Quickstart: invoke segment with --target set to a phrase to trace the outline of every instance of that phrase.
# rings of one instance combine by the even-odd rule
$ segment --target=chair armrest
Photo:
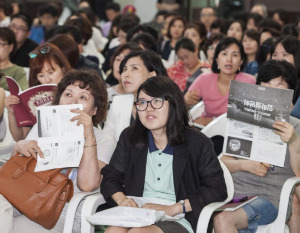
[[[209,222],[214,211],[227,203],[228,203],[227,199],[226,201],[220,202],[215,202],[208,205],[203,208],[198,219],[197,226],[197,228],[196,233],[200,233],[207,232],[207,227],[208,229]]]
[[[300,177],[292,177],[292,178],[287,179],[282,188],[282,189],[280,197],[279,209],[278,210],[278,215],[274,223],[274,229],[278,229],[276,231],[278,230],[278,232],[284,232],[285,222],[286,224],[286,218],[288,207],[289,201],[289,197],[293,189],[296,184],[300,184]]]
[[[63,233],[72,233],[72,231],[75,215],[77,209],[80,202],[86,197],[93,194],[98,193],[99,193],[99,189],[96,190],[92,192],[83,192],[75,193],[68,205],[66,216],[65,220],[64,229]]]
[[[95,232],[94,227],[94,225],[87,221],[87,218],[95,213],[98,206],[105,203],[104,197],[99,192],[92,195],[88,196],[85,200],[83,204],[81,215],[81,232],[88,233],[93,233]]]

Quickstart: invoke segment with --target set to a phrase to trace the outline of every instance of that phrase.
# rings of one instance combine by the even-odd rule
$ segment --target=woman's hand
[[[196,90],[194,90],[186,92],[186,94],[184,96],[185,101],[188,106],[190,106],[194,105],[198,103],[200,98]]]
[[[19,141],[15,144],[14,151],[16,153],[18,152],[23,155],[27,157],[31,157],[32,156],[36,159],[38,154],[41,158],[44,158],[43,153],[37,143],[37,141],[33,140],[23,140]]]
[[[286,143],[293,143],[297,138],[297,134],[295,131],[293,126],[287,122],[277,121],[272,125],[276,130],[272,131],[276,134],[279,135],[282,141]]]
[[[251,160],[245,160],[243,161],[244,165],[244,170],[255,175],[263,177],[267,174],[268,171],[271,167],[271,165],[269,164],[259,162]]]
[[[13,105],[19,104],[20,102],[20,101],[19,97],[18,97],[14,95],[11,95],[5,98],[5,106],[10,114],[14,114],[14,110]]]
[[[171,205],[164,205],[149,203],[147,203],[140,207],[142,208],[153,209],[159,211],[164,211],[166,215],[171,216],[173,216],[177,214],[178,213],[178,209],[180,208],[182,209],[181,205],[178,204],[178,203]]]
[[[77,125],[83,124],[84,128],[84,138],[87,140],[89,137],[94,136],[93,126],[92,117],[82,110],[76,109],[72,109],[71,112],[76,113],[78,113],[78,115],[72,118],[71,121],[77,121]]]
[[[135,201],[131,198],[127,198],[127,197],[125,198],[120,201],[119,200],[118,206],[133,207],[138,207],[138,206]]]

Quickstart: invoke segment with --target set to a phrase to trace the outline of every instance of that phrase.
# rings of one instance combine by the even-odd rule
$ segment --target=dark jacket
[[[11,62],[19,66],[24,67],[29,67],[29,64],[30,58],[28,54],[34,50],[38,45],[37,43],[32,40],[28,38],[27,38],[23,45],[13,54],[10,60],[11,60]]]
[[[212,142],[207,137],[197,130],[188,127],[185,131],[185,142],[179,145],[174,146],[173,169],[173,175],[176,197],[176,201],[183,200],[188,198],[190,202],[193,211],[186,213],[185,217],[191,224],[194,230],[196,230],[197,221],[201,211],[205,206],[213,202],[222,201],[227,197],[226,186],[223,175],[223,171],[214,152]],[[148,150],[148,145],[141,149],[138,149],[128,141],[128,129],[125,129],[121,135],[116,148],[109,164],[102,169],[103,179],[101,185],[101,192],[107,202],[112,205],[116,205],[111,196],[117,192],[123,192],[125,195],[138,196],[142,197],[144,188],[147,156]]]

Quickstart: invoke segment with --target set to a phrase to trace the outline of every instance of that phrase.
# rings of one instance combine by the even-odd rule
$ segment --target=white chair
[[[286,217],[288,206],[289,201],[289,197],[295,185],[300,184],[300,177],[292,177],[287,180],[283,185],[280,197],[280,203],[278,213],[278,215],[276,219],[273,223],[267,225],[259,226],[257,232],[258,233],[289,233],[289,230],[286,224]],[[198,221],[198,225],[199,227],[203,227],[203,231],[200,232],[206,232],[204,226],[207,226],[209,220],[212,215],[212,214],[219,206],[216,207],[211,204],[207,206],[203,209],[201,213]],[[233,188],[232,191],[233,193]]]
[[[202,129],[206,126],[193,122],[193,121],[202,115],[202,114],[205,110],[205,106],[203,101],[201,101],[195,105],[189,110],[190,122],[189,124],[198,128]]]
[[[81,213],[81,232],[88,233],[94,233],[94,229],[95,229],[93,225],[87,221],[87,217],[95,213],[97,207],[101,204],[105,203],[103,196],[99,193],[79,193],[74,196],[69,204],[65,226],[64,233],[71,233],[72,231],[73,221],[75,213],[77,206],[84,196],[86,198],[84,201]],[[230,173],[225,165],[220,161],[221,167],[222,167],[227,188],[228,196],[226,200],[222,202],[218,202],[212,203],[206,206],[211,206],[213,210],[212,209],[211,215],[215,209],[220,207],[232,199],[233,195],[233,181]],[[201,218],[202,222],[206,221],[206,225],[200,224],[198,223],[197,229],[197,233],[202,233],[207,231],[208,224],[210,219],[210,215],[207,219]],[[202,211],[199,218],[199,220],[202,215]],[[77,199],[74,202],[73,199]]]
[[[224,137],[225,136],[227,121],[227,113],[225,113],[216,118],[212,121],[206,126],[204,128],[201,132],[207,136],[207,137],[211,138],[214,136],[215,136],[219,135]]]

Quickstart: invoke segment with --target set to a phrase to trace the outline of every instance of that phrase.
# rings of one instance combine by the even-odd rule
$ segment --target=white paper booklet
[[[285,156],[287,146],[274,131],[272,127],[275,121],[289,121],[290,108],[292,101],[293,91],[291,90],[267,87],[244,83],[243,82],[231,81],[228,103],[227,118],[229,118],[227,122],[227,128],[224,141],[223,153],[240,158],[254,160],[282,167],[284,166]]]
[[[78,167],[83,153],[84,141],[84,129],[82,124],[77,127],[77,121],[69,121],[78,114],[70,111],[72,109],[78,109],[82,110],[83,108],[82,104],[74,104],[72,105],[41,106],[37,108],[38,139],[38,144],[42,151],[45,158],[41,158],[37,155],[37,164],[35,170],[35,172],[48,170],[57,168],[72,167]]]

